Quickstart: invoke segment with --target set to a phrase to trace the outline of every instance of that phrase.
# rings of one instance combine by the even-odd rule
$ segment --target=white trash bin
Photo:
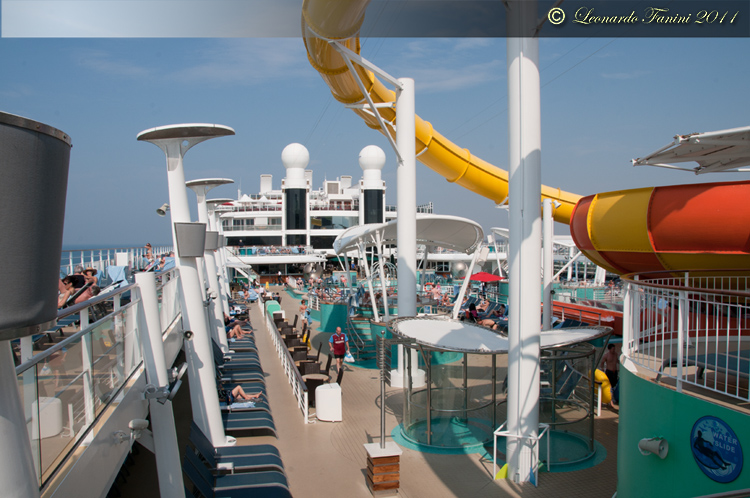
[[[316,418],[323,421],[335,422],[342,421],[342,402],[341,387],[336,383],[329,383],[318,386],[315,391],[316,405]]]
[[[32,403],[32,419],[30,423],[30,433],[32,439],[39,439],[41,430],[41,438],[46,438],[56,436],[61,433],[63,428],[62,421],[62,404],[60,398],[50,397],[40,397],[38,403],[36,399]],[[38,406],[40,407],[37,413]]]

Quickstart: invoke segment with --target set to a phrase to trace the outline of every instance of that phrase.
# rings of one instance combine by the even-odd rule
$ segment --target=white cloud
[[[81,50],[75,54],[74,59],[78,65],[101,74],[137,79],[150,78],[194,84],[198,83],[211,85],[236,84],[240,83],[249,85],[290,78],[315,77],[308,62],[302,39],[272,38],[268,39],[228,39],[173,44],[174,50],[163,49],[165,63],[145,65],[138,63],[137,52],[130,58],[105,50]]]
[[[308,77],[314,76],[307,59],[303,42],[299,39],[274,38],[276,39],[259,39],[221,40],[213,46],[198,53],[196,58],[197,62],[191,66],[174,73],[173,77],[189,81],[205,81],[213,83],[258,83],[281,79]]]
[[[419,92],[442,92],[475,87],[484,83],[504,79],[505,75],[505,62],[501,57],[505,55],[505,50],[495,40],[483,39],[443,39],[417,40],[405,44],[402,50],[392,56],[388,70],[393,75],[407,74],[416,80]]]
[[[141,78],[149,75],[151,71],[146,68],[131,61],[114,58],[110,53],[103,50],[97,50],[89,49],[79,51],[75,56],[76,62],[81,66],[100,73],[122,77]]]
[[[436,92],[452,91],[471,88],[489,82],[503,79],[505,66],[504,61],[492,60],[485,63],[475,64],[453,67],[432,67],[412,69],[411,74],[418,83],[419,91]]]

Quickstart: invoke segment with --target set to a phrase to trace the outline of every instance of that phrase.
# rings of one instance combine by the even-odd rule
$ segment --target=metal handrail
[[[675,282],[664,283],[661,279],[638,279],[636,275],[629,275],[624,279],[628,288],[626,300],[626,313],[623,320],[623,353],[638,367],[656,374],[657,382],[664,378],[673,379],[677,392],[683,392],[683,385],[690,385],[746,402],[750,397],[741,387],[743,378],[750,376],[737,351],[741,343],[748,340],[747,322],[750,318],[750,291],[731,289],[739,282],[749,283],[745,271],[732,272],[723,270],[720,276],[708,275],[704,272],[691,272],[681,277],[673,276],[682,272],[669,272],[667,277]],[[695,287],[695,280],[709,278],[708,287]],[[710,376],[704,376],[703,371],[716,372]],[[717,374],[723,375],[725,380],[719,383]]]
[[[53,354],[66,347],[79,339],[84,335],[90,332],[98,327],[102,321],[110,317],[114,313],[111,313],[91,324],[84,329],[82,329],[53,346],[31,357],[30,359],[16,367],[16,374],[18,375],[42,361],[47,359]],[[120,308],[117,312],[120,313],[136,305],[139,301],[134,301]]]
[[[276,350],[294,394],[298,402],[298,407],[302,410],[305,425],[309,422],[309,395],[307,386],[299,371],[274,322],[272,314],[266,314],[266,328],[274,343]]]

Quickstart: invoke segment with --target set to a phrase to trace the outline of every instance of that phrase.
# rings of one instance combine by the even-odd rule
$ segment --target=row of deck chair
[[[206,498],[244,496],[275,498],[291,497],[279,452],[274,446],[268,444],[214,448],[210,441],[193,421],[183,464],[183,471],[193,485],[193,490],[186,490],[193,496],[202,496]],[[238,383],[248,393],[261,392],[264,396],[251,402],[221,403],[222,419],[226,434],[237,437],[246,437],[270,435],[277,436],[272,414],[267,399],[265,378],[253,335],[230,343],[230,352],[224,352],[218,344],[212,342],[216,369],[217,389],[232,390]]]
[[[206,498],[221,497],[243,497],[247,496],[269,498],[292,498],[284,471],[283,463],[278,451],[274,446],[267,444],[215,448],[196,424],[192,422],[189,442],[183,463],[183,472],[193,484],[193,490],[186,490],[189,496],[201,495]]]
[[[235,403],[231,404],[223,403],[223,410],[222,417],[226,432],[231,435],[240,437],[260,435],[270,435],[277,436],[270,409],[267,402],[267,393],[265,383],[265,375],[254,342],[254,338],[250,337],[233,343],[231,347],[242,348],[242,351],[233,350],[229,353],[224,353],[217,344],[213,342],[213,349],[217,372],[217,389],[223,389],[229,391],[239,384],[247,393],[262,392],[262,400],[256,400],[251,403]]]

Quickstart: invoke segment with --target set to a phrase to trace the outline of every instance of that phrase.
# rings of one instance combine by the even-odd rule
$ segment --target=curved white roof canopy
[[[417,243],[422,244],[441,247],[469,254],[474,252],[481,242],[484,236],[481,226],[475,222],[465,218],[445,215],[423,214],[417,214]],[[382,244],[397,244],[397,220],[393,220],[387,223],[360,225],[348,229],[337,237],[333,246],[335,252],[340,255],[357,248],[361,240],[366,247],[375,246],[379,237]]]
[[[571,236],[567,235],[553,235],[553,243],[559,245],[570,247],[575,247],[575,243],[573,241]],[[491,230],[493,234],[497,236],[505,239],[509,239],[509,229],[505,228],[497,227],[492,227]]]
[[[642,158],[632,160],[633,166],[647,165],[691,171],[697,174],[730,171],[750,171],[746,166],[750,165],[750,127],[736,128],[711,132],[676,135],[672,143]],[[699,166],[692,168],[673,164],[674,163],[697,162]]]
[[[391,327],[395,334],[407,338],[412,339],[418,343],[438,350],[468,352],[480,354],[508,354],[509,346],[508,338],[482,326],[459,321],[425,317],[406,317],[393,320]],[[541,349],[574,344],[605,335],[612,330],[607,327],[583,327],[575,328],[545,331],[541,332]]]

